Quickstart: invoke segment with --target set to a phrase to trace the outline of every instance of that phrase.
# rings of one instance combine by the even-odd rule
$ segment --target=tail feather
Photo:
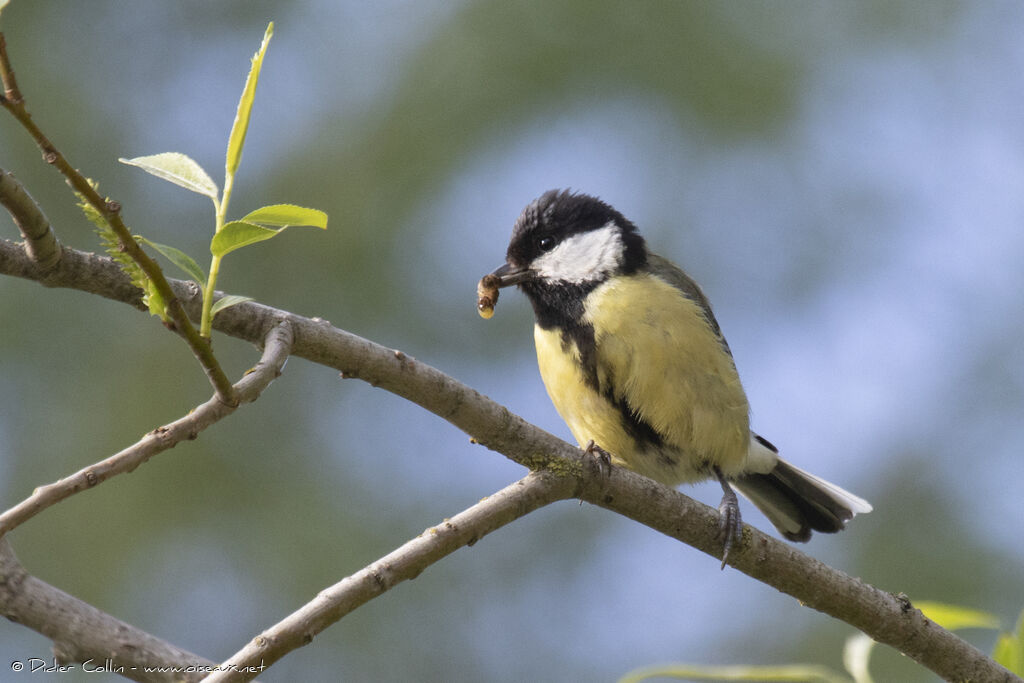
[[[812,531],[834,533],[843,529],[846,523],[857,514],[870,512],[873,508],[867,501],[833,484],[808,473],[779,458],[773,469],[767,473],[750,473],[741,475],[734,480],[737,489],[764,513],[784,537],[790,540],[803,542],[810,539]]]

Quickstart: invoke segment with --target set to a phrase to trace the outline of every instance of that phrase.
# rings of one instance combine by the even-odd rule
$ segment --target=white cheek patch
[[[612,272],[621,265],[624,247],[620,230],[612,221],[598,229],[574,235],[564,240],[553,249],[534,260],[531,269],[540,277],[548,280],[579,283],[601,279]]]

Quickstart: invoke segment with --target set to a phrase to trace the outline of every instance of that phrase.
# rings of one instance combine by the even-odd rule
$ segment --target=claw
[[[591,438],[583,449],[585,454],[594,457],[606,478],[611,476],[611,455],[599,446]]]
[[[730,550],[735,540],[742,536],[742,520],[737,496],[717,466],[714,471],[723,489],[723,496],[718,509],[720,514],[719,529],[719,536],[723,538],[723,551],[721,569],[725,568]]]

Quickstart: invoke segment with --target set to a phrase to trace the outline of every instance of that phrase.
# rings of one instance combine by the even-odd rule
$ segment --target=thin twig
[[[0,538],[0,615],[40,633],[52,641],[55,659],[60,662],[90,662],[90,670],[103,671],[103,667],[120,667],[116,672],[132,680],[157,683],[199,680],[216,665],[212,662],[155,637],[100,610],[28,574],[18,560],[6,538]],[[9,659],[3,663],[5,668],[28,664],[21,660],[13,662]]]
[[[118,202],[103,198],[87,179],[69,162],[34,122],[17,85],[6,50],[5,38],[0,31],[0,75],[5,91],[5,97],[0,100],[0,105],[7,109],[29,134],[42,152],[44,161],[54,166],[65,178],[74,191],[78,192],[103,218],[118,237],[118,246],[136,262],[156,288],[166,305],[167,313],[203,368],[220,399],[229,405],[237,402],[230,382],[213,353],[209,340],[201,336],[187,316],[158,264],[142,249],[120,216],[121,206]]]
[[[3,99],[16,103],[21,101],[21,97],[14,73],[11,69],[6,49],[6,41],[3,32],[0,30],[0,81],[3,85],[4,91]]]
[[[48,220],[38,205],[11,173],[0,169],[0,204],[9,212],[25,241],[26,252],[45,271],[55,266],[61,255],[61,247]]]
[[[353,610],[404,581],[415,578],[425,569],[462,547],[472,545],[485,535],[553,502],[574,496],[575,481],[546,472],[534,472],[442,523],[429,529],[382,558],[321,592],[311,601],[256,637],[206,678],[206,683],[220,683],[252,680],[259,672],[256,667],[269,666],[290,652],[312,641],[315,636]]]
[[[193,439],[204,429],[234,412],[241,403],[253,401],[279,375],[292,347],[293,333],[289,322],[280,322],[267,334],[264,352],[259,362],[233,387],[240,403],[233,406],[225,404],[216,396],[176,421],[151,431],[133,445],[107,458],[53,483],[39,487],[26,499],[0,514],[0,537],[49,507],[79,492],[93,487],[114,476],[131,471],[155,455],[171,448],[184,440]]]
[[[613,467],[611,476],[597,475],[591,461],[577,449],[529,423],[457,380],[404,354],[335,328],[323,320],[306,318],[250,301],[224,310],[214,321],[215,330],[247,341],[259,340],[275,321],[286,320],[294,326],[296,341],[292,354],[340,370],[345,377],[356,377],[413,401],[471,435],[477,441],[534,470],[542,469],[583,482],[576,496],[622,514],[719,558],[722,549],[716,536],[718,517],[713,509],[628,470]],[[924,617],[908,600],[883,592],[815,560],[790,545],[745,526],[741,543],[730,551],[730,565],[756,579],[791,595],[803,604],[854,625],[879,642],[889,644],[946,679],[957,680],[1014,681],[1018,679],[974,647]],[[38,280],[48,285],[78,288],[138,306],[138,294],[125,288],[126,277],[112,261],[68,248],[55,270],[44,275],[17,245],[0,240],[0,272]],[[170,281],[192,315],[199,315],[199,295],[189,298],[190,282]]]

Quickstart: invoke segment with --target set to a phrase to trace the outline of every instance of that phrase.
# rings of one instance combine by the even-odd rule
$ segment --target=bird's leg
[[[594,458],[606,477],[610,477],[611,473],[611,455],[599,446],[591,438],[583,449],[585,454]]]
[[[720,514],[719,529],[719,535],[723,537],[723,551],[721,568],[724,569],[727,561],[728,555],[733,543],[742,534],[742,520],[737,496],[719,468],[715,466],[713,470],[723,489],[723,496],[718,509]]]

